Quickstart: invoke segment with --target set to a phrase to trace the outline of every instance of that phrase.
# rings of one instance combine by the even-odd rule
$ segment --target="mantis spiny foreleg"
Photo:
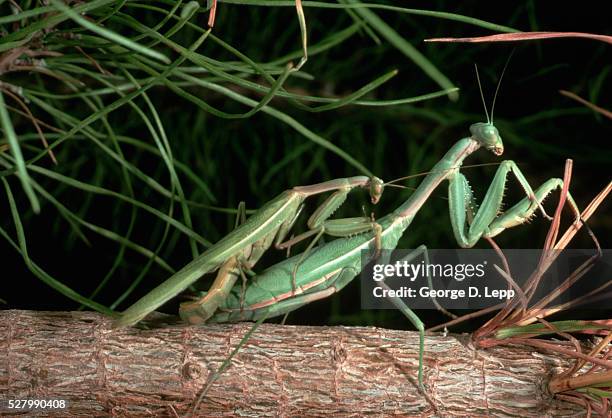
[[[474,215],[471,206],[473,202],[472,192],[465,176],[458,171],[449,178],[449,210],[452,228],[457,242],[461,247],[468,248],[473,246],[482,236],[489,237],[494,237],[507,228],[522,224],[532,217],[539,207],[545,217],[548,217],[541,205],[542,201],[554,190],[563,186],[562,180],[557,178],[550,179],[543,184],[534,192],[517,165],[513,161],[507,160],[501,163],[487,192],[480,206]],[[500,215],[508,173],[513,173],[528,196]],[[572,197],[568,193],[568,201],[578,218],[580,214]],[[466,221],[466,214],[471,218]]]

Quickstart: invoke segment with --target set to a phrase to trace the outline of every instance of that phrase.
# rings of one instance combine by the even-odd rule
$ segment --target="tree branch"
[[[536,352],[532,348],[515,346],[475,351],[465,335],[431,336],[426,338],[425,367],[426,397],[417,390],[418,337],[416,333],[367,327],[315,327],[262,324],[235,357],[230,367],[212,386],[198,409],[198,415],[233,416],[324,416],[380,415],[497,416],[503,415],[536,416],[562,416],[579,414],[578,406],[551,398],[545,388],[550,376],[569,366],[567,361]],[[168,322],[150,330],[131,329],[111,330],[109,318],[90,312],[43,312],[10,310],[0,312],[0,398],[5,409],[7,399],[67,399],[70,407],[57,415],[118,416],[174,416],[187,414],[208,380],[252,325],[247,324],[192,326]]]

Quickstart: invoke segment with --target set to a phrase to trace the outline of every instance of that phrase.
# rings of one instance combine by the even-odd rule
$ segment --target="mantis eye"
[[[485,137],[489,139],[494,139],[498,134],[496,129],[492,128],[485,128],[483,132]]]

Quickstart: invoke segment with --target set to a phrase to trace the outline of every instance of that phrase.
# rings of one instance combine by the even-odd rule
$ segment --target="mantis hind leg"
[[[399,310],[406,316],[419,333],[419,355],[418,384],[420,389],[424,392],[425,390],[423,382],[424,348],[424,341],[425,335],[424,324],[420,319],[404,302],[400,297],[392,296],[387,296],[387,299]],[[423,257],[426,266],[430,264],[428,250],[425,245],[421,245],[399,260],[400,261],[408,263],[420,256]],[[456,316],[450,313],[439,304],[435,297],[432,297],[432,301],[438,310],[449,316],[456,318]],[[429,288],[434,289],[429,269],[426,269],[426,276]],[[392,290],[383,280],[377,283],[384,289],[388,291]],[[382,262],[389,263],[388,258]]]
[[[237,257],[230,257],[221,267],[209,291],[200,299],[193,301],[181,303],[179,310],[180,317],[185,321],[192,324],[198,324],[205,323],[216,311],[219,305],[226,299],[237,280],[240,275],[240,269]]]
[[[218,307],[227,297],[239,277],[243,277],[243,292],[246,285],[244,278],[243,267],[249,268],[246,262],[243,258],[245,256],[248,258],[251,254],[252,247],[250,245],[241,255],[232,257],[222,264],[212,285],[207,293],[198,300],[181,303],[179,313],[182,319],[192,324],[200,324],[205,322],[214,314]],[[239,203],[237,214],[235,228],[239,227],[246,219],[246,213],[244,201]]]
[[[491,237],[496,235],[507,228],[519,225],[527,221],[539,208],[545,216],[549,218],[540,203],[555,189],[562,187],[562,180],[554,178],[547,181],[534,192],[517,165],[512,161],[503,161],[497,171],[480,207],[476,208],[472,192],[468,182],[464,175],[458,172],[449,179],[449,211],[451,219],[451,223],[455,237],[460,246],[467,248],[472,247],[482,236]],[[514,206],[500,215],[507,178],[510,173],[514,175],[527,196]],[[568,194],[568,200],[574,211],[579,215],[578,210],[572,198]]]
[[[399,260],[400,261],[408,263],[420,256],[423,256],[424,265],[427,266],[431,264],[430,262],[429,251],[426,245],[422,244],[416,248],[404,257]],[[432,302],[438,311],[447,316],[453,319],[457,318],[457,315],[453,314],[440,305],[440,304],[434,296],[431,297]],[[425,276],[427,280],[427,284],[430,289],[435,289],[430,272],[430,269],[425,269]],[[388,256],[387,259],[379,262],[388,264]]]
[[[418,380],[419,388],[424,392],[425,390],[423,382],[423,373],[424,351],[424,345],[425,331],[423,322],[420,319],[399,297],[389,297],[386,298],[397,307],[409,320],[412,323],[419,333],[419,357]],[[392,290],[382,280],[379,285],[387,290]]]
[[[228,322],[235,322],[247,320],[256,321],[264,316],[270,318],[286,314],[312,302],[326,298],[339,291],[358,275],[358,270],[353,267],[345,267],[336,274],[329,278],[326,283],[309,292],[295,295],[275,302],[262,307],[251,309],[247,306],[242,309],[234,309],[224,312],[221,310],[212,317],[209,322],[221,323]]]
[[[313,235],[315,235],[293,267],[292,276],[292,288],[295,293],[296,287],[296,279],[297,271],[312,249],[324,234],[336,237],[346,237],[370,231],[374,234],[376,257],[379,255],[381,248],[381,243],[382,227],[372,219],[367,217],[357,217],[355,218],[349,218],[329,220],[322,221],[316,228],[308,231],[284,243],[280,244],[280,248],[292,246],[301,241]]]

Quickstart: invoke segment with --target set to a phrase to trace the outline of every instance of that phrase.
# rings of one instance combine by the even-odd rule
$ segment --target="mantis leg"
[[[240,266],[243,262],[237,255],[227,260],[220,268],[215,279],[208,292],[198,300],[181,303],[179,310],[179,314],[183,320],[192,324],[197,324],[204,323],[209,317],[213,315],[219,305],[226,299],[241,273]],[[237,228],[246,221],[246,210],[244,201],[239,203],[234,229]],[[251,246],[250,245],[248,249],[250,256]]]
[[[476,212],[472,192],[468,182],[464,175],[458,172],[449,179],[449,209],[453,231],[456,239],[460,246],[467,248],[471,247],[483,236],[492,237],[506,229],[526,222],[535,212],[539,208],[544,215],[548,217],[540,204],[555,188],[561,188],[563,183],[561,179],[550,179],[541,186],[534,192],[518,167],[513,161],[503,161],[498,169],[481,205]],[[507,177],[510,172],[515,176],[524,190],[527,197],[498,217],[502,204]],[[579,213],[577,208],[572,198],[568,195],[568,200],[575,212]]]
[[[320,229],[323,226],[333,235],[336,230],[340,232],[333,236],[344,236],[361,232],[362,231],[343,233],[339,229],[348,224],[349,229],[356,223],[363,223],[365,218],[353,218],[350,222],[343,220],[337,225],[333,224],[333,221],[328,221],[329,217],[345,202],[349,193],[356,187],[363,187],[368,184],[372,203],[375,204],[379,201],[384,189],[384,183],[381,179],[374,177],[370,178],[358,177],[349,178],[337,179],[313,185],[293,187],[293,190],[307,197],[322,193],[328,191],[334,191],[313,213],[308,220],[307,224],[309,231],[295,238],[284,242],[284,241],[295,222],[303,206],[302,206],[292,218],[281,225],[277,234],[274,244],[277,249],[287,249],[296,243],[321,232]]]
[[[241,256],[234,256],[229,259],[221,266],[213,283],[209,291],[201,298],[195,301],[180,304],[179,313],[182,319],[192,324],[200,324],[206,322],[216,311],[219,306],[225,301],[239,277],[242,277],[242,288],[240,300],[240,305],[243,305],[244,294],[246,287],[246,280],[245,271],[251,275],[256,274],[249,269],[263,253],[255,249],[260,250],[264,247],[268,249],[269,245],[263,244],[256,242],[243,251]],[[260,241],[271,241],[271,238],[265,238]]]
[[[227,312],[220,311],[211,318],[209,322],[234,322],[247,320],[254,321],[259,319],[263,316],[270,318],[288,313],[314,301],[326,298],[339,291],[358,275],[358,270],[353,267],[345,267],[329,279],[328,285],[323,289],[290,297],[279,301],[261,308],[250,309],[246,307],[241,311],[237,309]]]
[[[424,354],[424,324],[416,314],[398,297],[387,296],[387,299],[399,310],[407,317],[419,333],[419,359],[418,380],[419,388],[424,392],[423,376]],[[399,261],[409,262],[422,255],[426,265],[430,265],[428,251],[426,245],[421,245],[412,251]],[[435,298],[431,298],[433,302],[438,309],[447,315],[456,317],[448,312],[439,304]],[[429,269],[426,269],[428,286],[433,289],[431,277],[429,273]],[[391,290],[384,280],[383,280],[378,283],[381,287],[387,290]]]
[[[240,274],[239,269],[239,263],[236,257],[232,257],[222,265],[209,291],[201,298],[195,301],[185,302],[180,304],[179,313],[182,319],[187,322],[193,324],[199,324],[203,323],[214,314],[220,304],[226,299],[237,280]]]
[[[375,237],[376,259],[380,253],[381,243],[382,227],[370,218],[364,217],[358,217],[356,218],[349,218],[320,221],[309,223],[315,228],[279,245],[279,248],[289,247],[311,236],[316,234],[315,238],[311,241],[293,268],[292,277],[292,286],[294,293],[296,289],[296,278],[297,270],[309,253],[319,239],[325,234],[337,237],[347,237],[361,233],[372,231]]]
[[[399,261],[409,262],[422,255],[425,265],[426,266],[431,264],[428,250],[427,245],[421,244],[407,255]],[[449,317],[454,319],[458,317],[457,316],[448,311],[440,305],[435,296],[432,296],[431,299],[437,310]],[[432,280],[429,269],[426,269],[426,276],[428,287],[431,289],[435,289]],[[398,308],[403,312],[402,308]],[[382,261],[383,263],[386,261]]]
[[[508,228],[514,227],[527,221],[533,214],[534,210],[530,209],[531,201],[527,198],[525,198],[506,211],[492,222],[489,228],[488,237],[494,237]],[[547,195],[556,189],[562,190],[563,186],[563,180],[558,178],[553,178],[548,180],[537,189],[535,193],[536,198],[540,201],[544,200]],[[567,197],[567,202],[578,220],[580,217],[580,211],[569,191]]]
[[[419,333],[419,359],[418,380],[419,388],[424,392],[423,376],[424,346],[424,324],[416,314],[398,297],[387,297],[387,299],[395,305],[409,320],[415,327]],[[391,290],[383,281],[379,282],[380,286],[387,290]]]
[[[314,212],[307,221],[309,231],[293,239],[283,242],[286,237],[293,226],[303,207],[303,205],[294,217],[286,222],[280,227],[275,240],[275,247],[282,250],[287,249],[299,242],[319,232],[320,227],[346,200],[349,192],[353,188],[343,180],[338,179],[327,182],[320,185],[306,186],[302,186],[294,189],[299,190],[308,195],[312,195],[324,191],[328,184],[334,187],[337,190],[329,196]]]

